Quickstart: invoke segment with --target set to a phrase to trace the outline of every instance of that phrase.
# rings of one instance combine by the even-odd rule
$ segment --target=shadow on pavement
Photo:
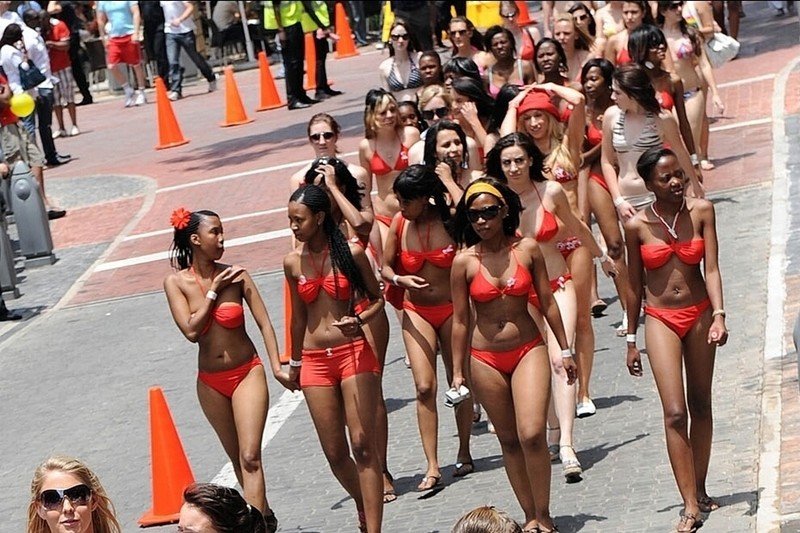
[[[387,413],[391,413],[399,410],[410,404],[415,402],[415,398],[385,398]]]
[[[580,531],[586,526],[588,522],[602,522],[608,519],[607,517],[582,513],[570,516],[558,517],[554,518],[554,522],[562,533],[568,533]]]
[[[743,158],[749,157],[755,154],[755,151],[745,153],[741,153],[727,157],[719,158],[715,158],[713,161],[716,169],[727,164]]]
[[[578,452],[577,454],[584,471],[591,469],[596,464],[604,459],[612,452],[626,445],[633,443],[649,436],[649,433],[641,433],[630,439],[616,444],[610,445],[607,443]]]
[[[618,395],[618,396],[594,398],[592,399],[597,409],[604,409],[613,407],[621,404],[625,402],[637,402],[642,400],[643,398],[633,395]]]

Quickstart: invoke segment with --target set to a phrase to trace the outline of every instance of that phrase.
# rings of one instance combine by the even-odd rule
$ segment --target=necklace
[[[661,222],[664,226],[672,238],[677,241],[678,237],[675,228],[678,218],[686,203],[684,198],[682,201],[681,207],[679,209],[676,213],[674,217],[671,225],[668,225],[666,221],[659,215],[655,208],[655,202],[651,205],[651,209],[655,215]]]

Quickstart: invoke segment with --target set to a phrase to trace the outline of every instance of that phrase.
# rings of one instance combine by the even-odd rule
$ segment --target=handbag
[[[740,48],[740,43],[735,39],[725,34],[719,32],[714,34],[713,38],[705,43],[706,53],[708,57],[709,61],[713,68],[718,68],[735,57],[738,53]]]
[[[25,58],[18,68],[20,80],[20,84],[25,91],[36,87],[47,79],[43,73],[38,68],[31,59],[27,59],[27,50],[23,43],[22,47],[23,57]]]

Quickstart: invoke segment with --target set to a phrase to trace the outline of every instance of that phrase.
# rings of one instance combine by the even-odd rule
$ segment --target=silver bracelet
[[[626,333],[626,342],[635,344],[637,339],[635,333],[631,334],[632,333],[628,333],[627,335]]]
[[[609,259],[607,252],[603,252],[602,256],[600,257],[595,257],[594,260],[597,265],[599,265],[605,262]]]
[[[398,285],[398,283],[399,275],[395,274],[392,278],[392,284],[396,286]]]
[[[613,203],[615,207],[619,207],[622,204],[626,202],[625,198],[622,196],[618,196],[618,197],[614,199]]]
[[[564,359],[568,358],[573,357],[573,355],[571,351],[571,349],[567,348],[568,349],[561,350],[561,358]]]
[[[211,290],[208,290],[206,294],[206,298],[210,299],[213,301],[215,301],[217,299],[218,295],[215,291]]]
[[[289,362],[289,366],[294,368],[298,368],[302,366],[302,360],[297,360],[290,358]]]
[[[724,309],[717,309],[712,312],[712,318],[716,317],[717,316],[721,316],[725,317],[726,315],[726,313]]]

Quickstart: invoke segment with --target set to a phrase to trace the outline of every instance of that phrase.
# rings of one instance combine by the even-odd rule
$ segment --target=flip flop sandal
[[[383,502],[384,504],[393,502],[398,499],[395,490],[396,489],[391,488],[393,489],[388,489],[383,491]]]
[[[442,480],[441,475],[437,476],[425,476],[420,484],[417,488],[417,492],[426,492],[442,487]],[[431,485],[431,481],[433,482]]]
[[[702,513],[709,513],[720,508],[720,504],[709,496],[705,496],[698,499],[698,504]]]
[[[683,514],[675,530],[676,533],[693,533],[702,527],[703,523],[696,515],[690,514]],[[690,529],[680,529],[691,520],[692,524]]]
[[[594,318],[598,318],[602,316],[603,312],[607,309],[608,305],[602,299],[598,299],[592,304],[591,311]]]
[[[471,460],[466,462],[457,462],[455,465],[455,470],[453,476],[456,477],[462,477],[474,472],[474,464]]]

